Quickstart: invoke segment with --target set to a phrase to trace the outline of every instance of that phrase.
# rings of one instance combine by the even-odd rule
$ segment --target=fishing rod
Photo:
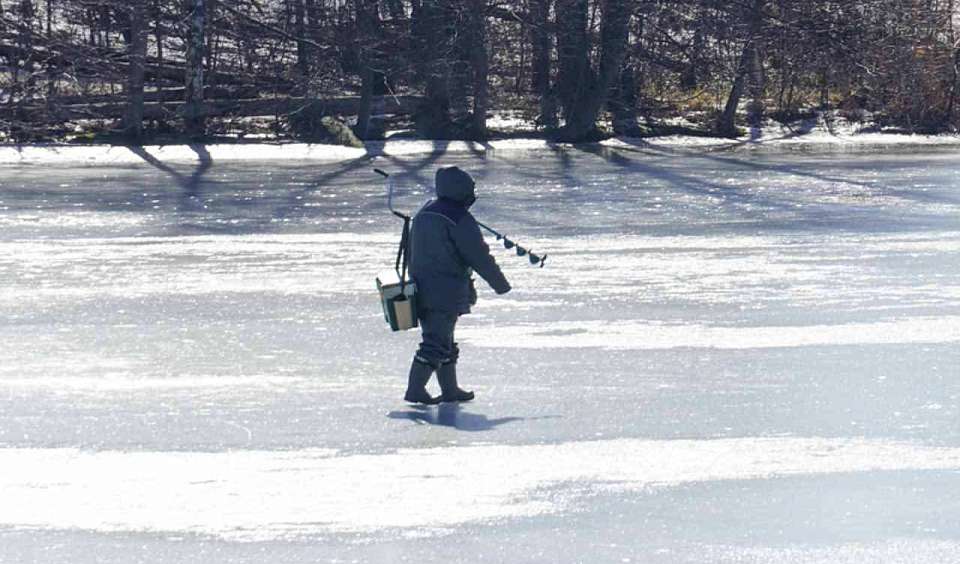
[[[527,256],[529,261],[533,265],[538,265],[542,269],[548,256],[547,254],[539,255],[520,245],[503,234],[496,230],[478,221],[478,225],[495,236],[497,241],[502,241],[505,249],[515,249],[517,256]],[[373,168],[374,172],[384,177],[387,184],[388,200],[388,207],[393,214],[405,220],[409,220],[410,217],[398,211],[393,208],[393,194],[394,186],[390,174],[378,168]]]

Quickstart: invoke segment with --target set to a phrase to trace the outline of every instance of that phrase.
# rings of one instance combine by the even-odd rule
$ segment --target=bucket
[[[410,329],[418,326],[415,282],[409,280],[404,283],[401,291],[400,279],[394,271],[386,271],[376,278],[378,292],[379,292],[385,319],[393,331],[401,331]]]

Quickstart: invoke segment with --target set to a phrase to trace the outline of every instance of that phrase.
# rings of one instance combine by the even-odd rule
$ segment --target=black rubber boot
[[[475,396],[473,392],[463,390],[458,387],[456,372],[456,362],[450,362],[442,365],[437,371],[437,377],[441,390],[440,402],[461,402],[474,400]]]
[[[426,386],[433,372],[433,367],[415,360],[414,360],[411,366],[408,379],[408,387],[404,396],[405,401],[413,403],[419,403],[429,405],[437,404],[441,401],[439,397],[433,397],[426,391]]]

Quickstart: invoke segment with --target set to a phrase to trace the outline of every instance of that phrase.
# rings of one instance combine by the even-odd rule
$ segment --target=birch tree
[[[125,119],[125,131],[128,136],[137,140],[141,138],[143,130],[144,102],[144,85],[148,30],[146,20],[147,8],[146,4],[147,0],[129,0],[129,8],[128,77],[127,91],[128,109]]]
[[[186,52],[184,116],[185,129],[189,137],[200,137],[205,134],[206,124],[204,104],[204,63],[206,47],[205,37],[206,17],[206,0],[187,0],[188,11],[187,16],[188,26]]]

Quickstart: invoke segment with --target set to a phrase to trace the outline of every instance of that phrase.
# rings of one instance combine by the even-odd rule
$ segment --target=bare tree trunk
[[[472,23],[470,33],[473,40],[470,52],[472,60],[473,72],[473,91],[474,95],[472,132],[474,137],[479,140],[485,139],[487,135],[486,122],[486,115],[488,108],[488,82],[489,66],[487,46],[486,15],[485,17],[486,0],[471,0],[470,7]]]
[[[305,83],[308,81],[310,72],[310,59],[308,49],[308,45],[305,40],[307,27],[304,0],[293,0],[294,24],[294,33],[296,37],[297,69],[301,80]],[[360,2],[358,2],[358,11],[359,7]]]
[[[154,19],[154,34],[156,43],[157,55],[157,64],[160,69],[164,64],[164,47],[163,43],[164,39],[162,22],[163,16],[163,11],[162,0],[153,0],[152,16]],[[156,86],[159,99],[163,100],[163,84],[162,80],[156,80]]]
[[[690,58],[680,77],[681,87],[687,90],[692,90],[698,87],[700,79],[704,47],[703,15],[701,10],[696,20]]]
[[[0,0],[0,33],[7,34],[7,25],[5,15],[5,9],[2,0]],[[9,69],[11,77],[15,79],[16,71],[16,59],[8,59],[9,63]],[[7,92],[0,92],[0,103],[4,103],[4,96],[8,102],[13,99],[12,92],[8,90]]]
[[[373,97],[375,72],[371,67],[364,65],[361,69],[361,83],[360,98],[357,121],[354,131],[355,135],[361,140],[366,139],[370,136],[370,122],[372,114],[372,103]]]
[[[638,136],[642,133],[638,123],[637,106],[637,96],[638,88],[636,75],[640,60],[634,52],[625,52],[621,70],[611,89],[608,108],[612,115],[612,123],[615,135]],[[647,15],[642,12],[636,15],[633,35],[637,38],[642,38]],[[630,32],[628,23],[628,39]]]
[[[564,119],[569,122],[582,95],[582,90],[587,87],[589,71],[589,61],[588,57],[590,45],[587,33],[587,20],[588,4],[587,0],[556,0],[557,27],[558,74],[557,79],[557,93],[562,106]]]
[[[949,27],[948,39],[952,47],[950,75],[950,91],[944,117],[944,126],[950,130],[955,131],[954,121],[953,118],[960,80],[960,42],[957,38],[955,25],[957,10],[954,0],[950,0],[947,7],[947,14],[951,15],[948,25]]]
[[[638,135],[639,129],[637,121],[635,68],[632,63],[628,62],[623,67],[618,81],[613,89],[613,93],[609,103],[609,107],[613,117],[613,127],[616,135]]]
[[[753,49],[753,53],[751,57],[750,64],[748,87],[749,100],[748,109],[748,123],[753,127],[760,127],[765,111],[765,106],[763,97],[765,88],[766,79],[763,64],[763,59],[761,55],[759,46],[755,43]]]
[[[719,134],[734,137],[737,133],[735,122],[736,112],[738,107],[744,90],[748,72],[754,52],[752,41],[748,40],[748,44],[744,46],[738,65],[734,82],[722,113],[718,119],[716,129]]]
[[[417,77],[424,85],[425,101],[416,116],[417,128],[422,136],[429,137],[448,137],[451,129],[450,111],[451,99],[449,84],[450,68],[449,55],[453,50],[453,38],[448,36],[449,30],[455,28],[441,0],[423,0],[413,4],[413,33],[417,43],[415,67],[417,71]]]
[[[374,91],[374,82],[377,75],[373,67],[374,57],[374,50],[370,44],[377,41],[379,25],[379,7],[378,0],[356,0],[356,13],[358,32],[361,84],[360,101],[357,122],[354,132],[361,139],[369,138],[370,120],[372,113],[372,103]]]
[[[191,137],[202,137],[205,133],[205,119],[203,103],[204,89],[205,26],[206,22],[206,0],[188,0],[189,11],[188,15],[189,27],[186,54],[186,72],[184,118],[186,132]]]
[[[31,0],[20,0],[19,19],[18,47],[27,55],[21,66],[26,69],[29,77],[32,65],[32,60],[33,46],[31,29],[34,12],[34,7]],[[21,67],[20,59],[12,61],[14,81],[15,85],[19,80],[19,71]]]
[[[552,0],[531,0],[530,8],[531,14],[531,38],[533,50],[532,63],[532,85],[534,94],[538,97],[540,106],[540,114],[538,121],[541,125],[549,129],[555,129],[558,125],[557,110],[555,97],[551,85],[551,53],[553,46],[553,39],[547,28],[549,23],[549,16]]]
[[[125,130],[127,135],[133,139],[140,139],[143,131],[144,97],[144,82],[147,41],[146,8],[146,0],[128,0],[130,4],[129,8],[130,41],[128,45],[128,55],[129,59],[127,93],[128,103],[128,110],[125,121]]]
[[[755,71],[756,59],[758,55],[756,46],[763,23],[762,11],[766,0],[755,0],[746,15],[748,19],[748,32],[738,64],[734,81],[724,109],[717,121],[716,130],[719,134],[727,136],[736,136],[737,132],[735,124],[736,112],[748,80]]]
[[[205,61],[204,70],[204,91],[216,86],[222,73],[218,72],[219,64],[219,36],[216,26],[212,25],[214,21],[214,16],[217,12],[219,0],[205,0],[205,34],[206,50],[204,56]]]
[[[46,87],[46,92],[48,103],[52,102],[55,94],[56,88],[55,71],[53,66],[48,63],[46,70],[46,78],[47,82]],[[53,0],[46,0],[46,4],[45,8],[46,12],[46,35],[48,38],[52,38],[53,28]]]
[[[473,76],[476,42],[476,27],[481,24],[476,12],[478,3],[481,16],[484,3],[473,0],[448,0],[446,4],[449,15],[448,25],[454,25],[452,60],[450,68],[451,72],[449,80],[450,103],[451,117],[457,129],[464,130],[470,127],[471,115],[470,97],[474,84]]]
[[[472,68],[471,62],[472,56],[470,50],[472,43],[471,35],[472,31],[465,29],[469,27],[458,22],[457,28],[461,31],[456,38],[457,44],[454,57],[450,65],[449,94],[451,119],[458,124],[462,124],[468,121],[470,112],[469,97],[472,86],[471,72]]]
[[[632,0],[604,0],[600,36],[600,58],[598,71],[594,73],[587,71],[589,78],[586,85],[577,88],[577,95],[573,100],[572,105],[564,110],[566,122],[560,132],[560,138],[569,141],[580,141],[588,139],[594,135],[596,130],[596,121],[600,111],[607,103],[610,88],[619,75],[626,50],[630,19],[633,6]]]
[[[951,74],[951,88],[946,111],[946,125],[955,129],[954,120],[954,116],[958,91],[960,88],[960,47],[955,47],[953,52]]]
[[[307,20],[305,27],[305,33],[307,38],[312,42],[317,42],[319,39],[319,34],[321,18],[320,10],[317,4],[317,0],[305,0],[305,13]],[[317,51],[313,45],[307,43],[306,48],[309,64],[309,71],[306,84],[306,95],[311,97],[319,95],[313,75],[314,71],[319,65],[316,59],[318,55]]]

